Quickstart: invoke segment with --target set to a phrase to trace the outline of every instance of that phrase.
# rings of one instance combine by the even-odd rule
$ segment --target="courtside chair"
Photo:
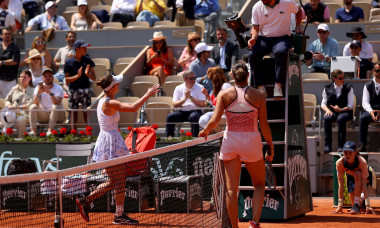
[[[157,76],[151,75],[142,75],[138,76],[135,76],[134,80],[132,81],[135,82],[150,82],[155,84],[160,82],[159,81],[159,80]]]
[[[132,21],[128,23],[126,28],[149,28],[150,26],[148,22],[144,21]]]
[[[304,110],[305,125],[308,126],[312,126],[313,128],[314,129],[317,124],[316,119],[316,113],[317,99],[315,95],[313,94],[304,93],[303,95],[304,103]]]
[[[95,73],[95,76],[97,79],[102,77],[108,75],[109,72],[109,68],[105,67],[107,66],[101,65],[95,65],[94,69]]]
[[[133,82],[131,85],[131,89],[133,96],[139,97],[140,98],[145,95],[149,88],[153,87],[156,83],[153,83],[149,81],[143,81],[141,82]]]
[[[175,23],[169,20],[165,21],[159,21],[155,22],[154,26],[153,26],[154,28],[167,27],[174,27],[176,26]]]
[[[354,2],[353,3],[354,6],[362,8],[364,13],[364,22],[367,22],[369,19],[370,11],[372,7],[371,8],[371,3],[364,2],[361,0],[362,1]]]
[[[171,75],[167,77],[165,81],[165,82],[176,81],[184,82],[184,80],[182,76],[175,75]]]
[[[96,65],[103,65],[108,69],[110,69],[111,65],[110,59],[108,58],[92,58],[92,60],[95,64]]]
[[[184,83],[183,80],[181,81],[166,81],[162,86],[163,91],[164,91],[166,96],[173,97],[174,91],[177,86],[182,84]]]
[[[302,80],[327,80],[329,79],[327,74],[326,73],[322,73],[316,72],[314,73],[306,73],[302,74]]]
[[[166,120],[169,113],[171,113],[172,106],[171,103],[163,102],[153,102],[148,100],[144,110],[145,116],[148,123],[150,125],[156,124],[159,127],[166,127]]]
[[[101,28],[105,30],[109,29],[107,30],[118,29],[123,29],[122,23],[120,22],[105,22],[107,23],[103,23],[103,28]]]
[[[112,70],[114,74],[114,75],[118,75],[130,64],[126,63],[117,63],[113,66]]]
[[[135,57],[120,57],[122,58],[118,58],[115,63],[115,64],[122,63],[128,64],[132,62],[133,61]]]

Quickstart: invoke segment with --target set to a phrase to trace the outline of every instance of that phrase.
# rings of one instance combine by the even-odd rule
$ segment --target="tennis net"
[[[201,138],[164,147],[145,152],[106,161],[94,163],[73,168],[55,171],[33,174],[28,174],[0,177],[1,208],[0,219],[0,227],[54,227],[54,220],[65,227],[84,227],[89,225],[103,227],[110,225],[114,222],[114,215],[116,208],[116,201],[123,202],[124,195],[124,211],[132,218],[140,222],[137,226],[162,227],[222,227],[227,217],[223,201],[224,189],[223,177],[217,157],[220,149],[222,133],[209,136],[207,140]],[[75,201],[84,197],[85,195],[90,202],[89,222],[84,221],[78,212],[79,208]]]

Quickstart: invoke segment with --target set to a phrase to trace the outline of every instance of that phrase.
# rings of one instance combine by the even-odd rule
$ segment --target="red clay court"
[[[333,197],[315,197],[313,200],[314,210],[303,216],[280,222],[272,222],[264,221],[260,223],[263,228],[280,227],[300,227],[304,228],[311,227],[358,227],[367,228],[380,226],[380,199],[372,199],[371,204],[377,211],[377,215],[370,214],[350,215],[345,207],[344,214],[335,215],[330,213],[333,209]],[[201,221],[198,219],[215,219],[207,213],[198,214],[194,213],[190,222],[186,214],[154,213],[148,213],[149,216],[131,213],[130,216],[137,219],[142,218],[146,220],[140,220],[140,225],[128,227],[200,227],[193,221]],[[34,218],[36,223],[33,224],[33,215],[27,215],[20,212],[18,217],[9,217],[2,211],[0,218],[0,227],[28,227],[53,227],[53,223],[54,213],[46,213],[44,217],[39,216]],[[104,216],[106,213],[91,213],[91,221],[87,224],[83,221],[78,213],[65,213],[71,216],[65,219],[65,227],[94,227],[120,227],[120,225],[112,225],[113,214],[108,212],[109,216]],[[249,227],[249,222],[240,222],[239,227],[244,228]],[[159,224],[154,221],[161,221]],[[42,222],[43,218],[47,221]],[[199,216],[199,218],[194,218]]]

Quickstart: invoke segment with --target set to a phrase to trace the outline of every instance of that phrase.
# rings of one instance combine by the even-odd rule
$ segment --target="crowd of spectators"
[[[63,94],[67,93],[69,108],[78,109],[80,103],[84,109],[91,104],[91,84],[95,79],[94,62],[87,56],[86,49],[89,44],[82,40],[77,40],[76,30],[103,28],[103,22],[90,9],[86,0],[77,0],[77,12],[72,14],[70,26],[64,17],[57,15],[58,1],[47,1],[44,6],[45,12],[39,13],[40,1],[24,0],[20,6],[19,1],[0,0],[0,16],[5,18],[0,23],[2,43],[0,69],[0,96],[11,102],[6,107],[20,108],[19,112],[24,112],[25,120],[17,122],[31,125],[31,134],[37,134],[36,123],[41,122],[49,123],[48,133],[50,134],[56,123],[65,121],[61,111],[54,111],[61,109]],[[229,75],[231,68],[239,59],[238,47],[236,43],[228,39],[228,30],[218,25],[220,9],[219,2],[214,0],[186,0],[170,2],[176,8],[172,19],[180,18],[177,14],[184,14],[188,22],[199,18],[209,23],[210,37],[209,43],[216,43],[212,46],[202,41],[201,35],[196,32],[188,33],[187,45],[178,59],[176,60],[165,36],[159,31],[153,32],[152,44],[146,54],[146,73],[158,77],[160,84],[164,84],[167,76],[178,73],[184,80],[183,84],[175,90],[173,100],[177,108],[186,106],[203,107],[200,103],[208,100],[214,105],[215,98],[219,91],[225,87],[230,79]],[[296,14],[296,30],[301,31],[301,18],[319,26],[317,32],[318,38],[309,45],[308,49],[313,57],[305,62],[311,72],[321,72],[330,73],[331,58],[340,55],[338,43],[330,34],[329,26],[325,23],[330,22],[328,6],[317,0],[312,0],[301,8],[295,3],[284,7],[291,13]],[[281,17],[261,16],[262,6],[256,5],[253,10],[253,28],[251,32],[256,42],[249,42],[252,49],[248,64],[256,75],[260,75],[259,59],[270,50],[269,46],[274,45],[276,58],[281,59],[281,54],[291,50],[291,43],[283,37],[290,32],[284,30],[280,35],[278,28],[286,28],[283,23],[290,23],[286,14]],[[147,21],[152,27],[156,21],[162,20],[167,8],[163,0],[113,0],[110,12],[110,22],[121,22],[124,28],[131,21]],[[45,37],[38,36],[33,40],[30,51],[26,51],[24,59],[20,60],[20,51],[12,39],[12,34],[18,29],[19,17],[14,10],[22,6],[29,17],[25,31],[50,29],[67,30],[66,39],[67,45],[60,48],[53,59],[47,48]],[[359,56],[361,60],[358,75],[362,78],[370,78],[376,70],[372,62],[373,54],[373,46],[364,40],[367,36],[360,27],[352,27],[351,32],[347,32],[347,36],[353,39],[344,47],[343,56]],[[345,0],[342,8],[336,11],[335,22],[362,21],[364,11],[353,5],[351,0]],[[168,123],[182,121],[197,122],[202,115],[176,113],[167,118]],[[283,72],[283,61],[278,61],[275,89],[275,96],[282,96]],[[25,94],[34,87],[34,96],[30,99],[12,101],[16,93]],[[256,29],[255,24],[267,25],[263,21],[273,19],[281,21],[278,26]],[[259,82],[260,78],[253,76],[253,84],[265,93]],[[169,123],[165,134],[174,136],[174,127]],[[27,113],[29,109],[38,110],[50,110],[47,115],[36,112]],[[207,124],[210,113],[201,118],[203,125]],[[199,131],[199,126],[192,125],[193,136]],[[193,95],[192,91],[199,86],[201,94]],[[277,46],[272,43],[274,39],[279,39],[281,45]],[[18,70],[23,68],[28,69],[21,72],[17,85]],[[194,10],[184,9],[185,5],[193,5]],[[325,105],[329,111],[325,110],[327,115],[335,110]],[[78,116],[74,114],[74,122],[78,122]],[[331,77],[333,82],[338,81],[337,77]],[[345,140],[339,139],[340,146]],[[24,126],[18,131],[26,131]]]

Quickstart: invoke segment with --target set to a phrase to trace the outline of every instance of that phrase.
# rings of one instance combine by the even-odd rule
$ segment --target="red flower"
[[[86,132],[92,132],[93,128],[91,126],[87,126],[85,129]]]
[[[81,130],[80,132],[79,130],[79,134],[83,136],[86,134],[84,130]]]
[[[118,129],[119,132],[121,132],[121,129]]]
[[[190,132],[186,132],[186,136],[191,137],[192,135],[192,133]]]
[[[11,128],[7,128],[6,130],[6,134],[11,135],[14,133],[13,129]]]
[[[60,129],[60,133],[62,134],[66,134],[67,132],[67,128],[63,127]]]
[[[154,124],[152,126],[153,129],[158,129],[158,125]]]
[[[184,130],[183,129],[179,130],[182,132],[180,133],[184,133]]]
[[[40,133],[40,137],[46,137],[46,133],[45,132],[41,132],[43,133]]]
[[[92,132],[90,131],[88,131],[86,132],[87,136],[91,136],[92,134]]]
[[[51,133],[55,136],[58,134],[56,130],[52,130]]]
[[[128,131],[132,131],[133,128],[132,127],[128,127],[127,129]]]
[[[28,133],[26,132],[24,132],[24,136],[28,136]]]
[[[74,129],[73,128],[70,132],[70,134],[75,135],[77,134],[77,131]]]

